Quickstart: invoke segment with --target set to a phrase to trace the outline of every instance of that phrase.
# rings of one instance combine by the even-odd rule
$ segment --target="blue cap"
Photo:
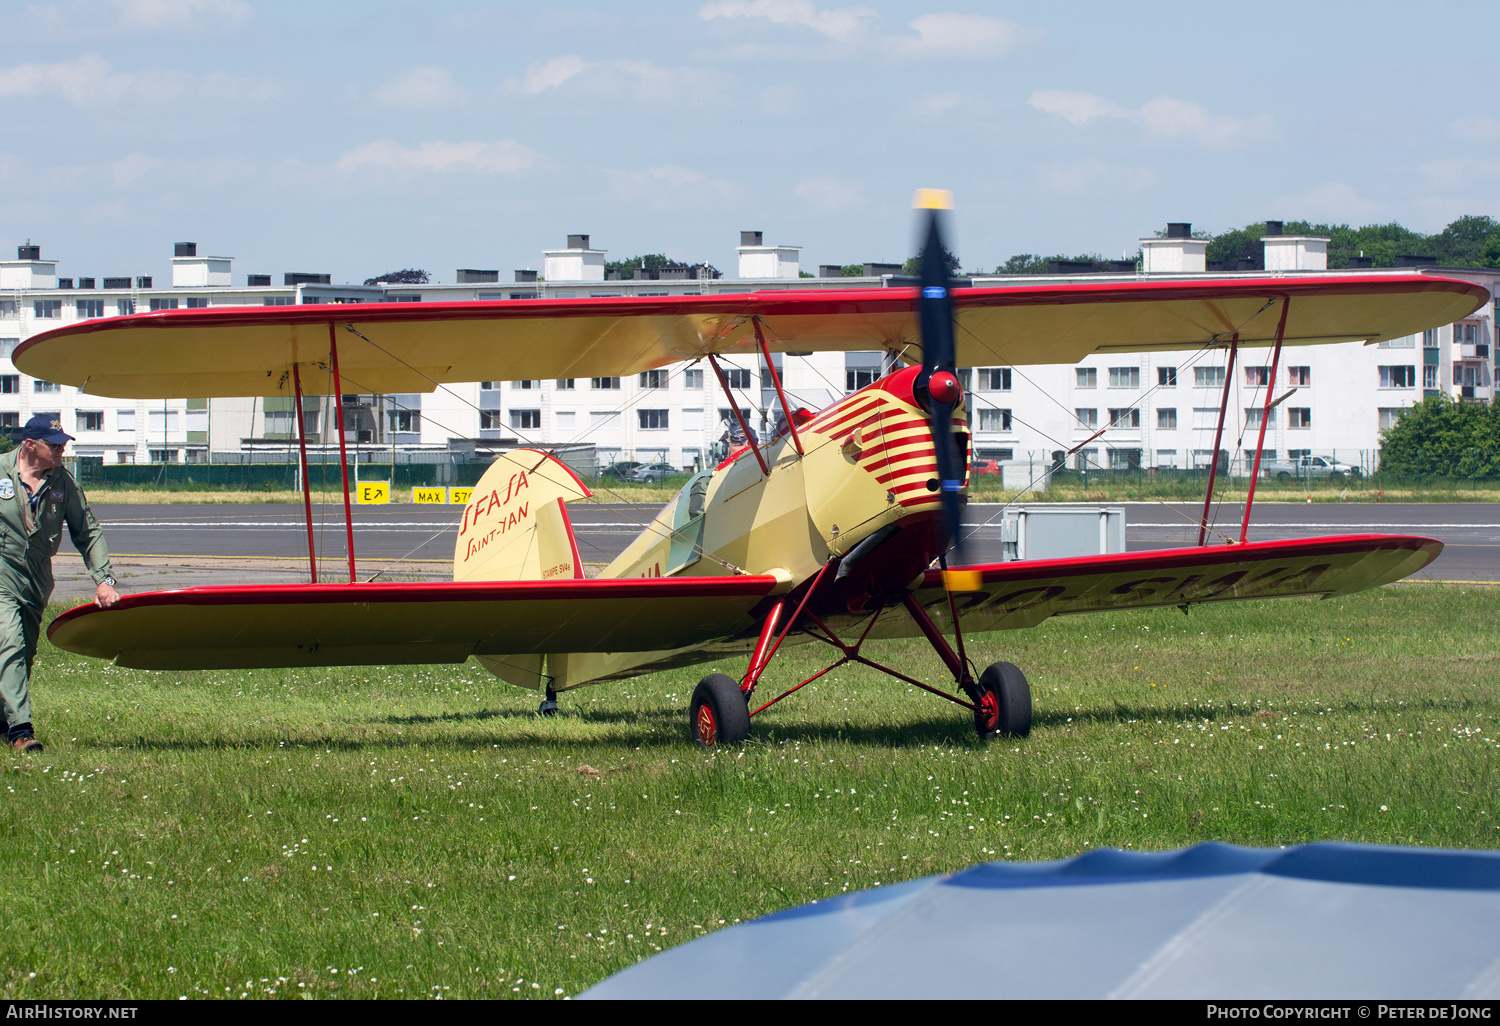
[[[63,431],[60,419],[54,414],[37,414],[27,422],[22,433],[22,440],[41,440],[57,446],[74,439]]]

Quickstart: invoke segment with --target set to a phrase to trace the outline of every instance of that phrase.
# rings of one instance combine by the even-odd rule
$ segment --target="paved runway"
[[[307,532],[301,506],[273,504],[152,506],[97,504],[94,509],[103,524],[124,585],[128,590],[153,590],[213,583],[261,583],[307,581]],[[1350,533],[1418,534],[1437,538],[1447,545],[1443,555],[1419,576],[1439,580],[1500,581],[1500,504],[1283,504],[1263,503],[1256,506],[1249,537],[1253,540]],[[354,538],[361,580],[383,570],[383,577],[449,579],[460,507],[403,504],[355,509]],[[596,572],[618,554],[655,512],[653,508],[580,504],[570,508],[584,561]],[[1191,504],[1121,503],[1126,509],[1127,545],[1132,551],[1196,543],[1199,507]],[[321,553],[320,570],[325,580],[348,579],[342,505],[318,505],[314,507],[314,535]],[[983,561],[999,560],[1000,505],[973,505],[964,518],[974,531],[972,559]],[[65,540],[58,562],[59,597],[79,597],[91,590],[73,547]],[[1238,537],[1240,506],[1219,509],[1214,523],[1221,536]]]

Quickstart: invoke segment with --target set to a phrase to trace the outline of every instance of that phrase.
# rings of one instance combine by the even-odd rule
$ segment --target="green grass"
[[[559,718],[535,718],[536,696],[496,682],[476,666],[159,674],[115,669],[43,646],[34,685],[37,724],[50,749],[41,757],[0,756],[0,863],[4,868],[3,997],[486,997],[571,995],[640,958],[718,927],[825,896],[1000,859],[1054,859],[1102,846],[1165,850],[1210,839],[1265,846],[1329,839],[1461,847],[1500,847],[1500,811],[1495,807],[1500,671],[1492,590],[1407,584],[1337,601],[1267,603],[1061,619],[1033,630],[970,640],[975,660],[1010,659],[1026,669],[1037,699],[1031,738],[979,743],[964,711],[868,671],[844,668],[757,719],[751,743],[708,755],[687,744],[684,705],[706,666],[565,694]],[[939,666],[923,645],[890,642],[880,655],[936,683]],[[795,684],[825,653],[805,645],[774,662],[768,687]]]

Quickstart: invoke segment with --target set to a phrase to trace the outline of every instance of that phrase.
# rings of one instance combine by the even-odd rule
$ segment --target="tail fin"
[[[516,449],[499,456],[474,489],[455,545],[454,576],[455,581],[581,579],[585,575],[565,505],[567,500],[592,497],[592,492],[569,468],[547,453],[532,449]]]
[[[455,546],[454,577],[456,581],[582,579],[585,574],[565,503],[570,499],[589,498],[593,494],[570,469],[550,455],[534,449],[515,449],[500,456],[473,490]],[[536,690],[548,685],[542,655],[479,656],[479,661],[493,674],[513,684]]]

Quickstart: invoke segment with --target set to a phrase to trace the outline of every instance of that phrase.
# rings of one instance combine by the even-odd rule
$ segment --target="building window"
[[[1386,339],[1377,344],[1377,348],[1384,349],[1410,349],[1416,347],[1416,335],[1410,335],[1391,339]]]
[[[0,300],[0,317],[7,318],[14,318],[18,317],[18,301],[14,300]]]
[[[1178,450],[1174,449],[1157,449],[1155,452],[1155,462],[1158,467],[1168,468],[1172,468],[1176,467],[1178,454]]]
[[[1142,449],[1111,449],[1109,453],[1110,461],[1110,468],[1114,470],[1122,470],[1137,469],[1141,466]]]
[[[639,428],[645,430],[664,430],[669,428],[669,411],[665,409],[642,409],[637,411]]]
[[[15,394],[20,392],[20,375],[0,375],[0,394]]]
[[[1078,451],[1076,455],[1076,466],[1078,470],[1097,470],[1102,468],[1098,461],[1098,448],[1086,448]]]
[[[104,411],[76,411],[76,430],[80,432],[93,431],[102,431],[104,427]]]
[[[682,427],[688,431],[702,431],[704,427],[703,409],[699,408],[685,408],[681,411],[683,419]]]
[[[134,299],[128,298],[116,299],[117,314],[121,316],[133,315],[135,313],[136,303]]]
[[[1293,387],[1306,387],[1310,386],[1310,366],[1293,366],[1288,368],[1288,384]]]
[[[1158,387],[1175,387],[1177,383],[1177,367],[1157,367]]]
[[[576,429],[576,411],[570,410],[557,410],[553,412],[554,430],[562,434],[569,435]]]
[[[499,411],[480,411],[480,430],[498,430],[501,426],[501,415]]]
[[[34,317],[40,319],[51,319],[60,318],[62,300],[36,300],[34,304]]]
[[[541,390],[541,380],[529,379],[527,380],[521,380],[512,382],[512,390]]]
[[[1259,429],[1265,412],[1264,407],[1253,407],[1245,409],[1245,424],[1248,429]],[[1270,412],[1269,427],[1275,427],[1277,410],[1273,407]]]
[[[1277,450],[1273,449],[1263,449],[1261,452],[1263,461],[1274,461],[1277,457]],[[1245,462],[1253,464],[1257,450],[1251,448],[1245,448],[1243,451]]]
[[[480,391],[495,391],[500,389],[500,382],[494,381],[484,381],[480,383]]]
[[[528,430],[541,429],[541,409],[511,409],[509,413],[510,428],[520,430]]]
[[[846,370],[846,391],[851,393],[874,384],[880,376],[878,368],[852,368]]]
[[[747,390],[751,388],[751,373],[749,369],[728,367],[723,369],[729,388]]]
[[[1109,388],[1140,388],[1140,371],[1138,367],[1110,367],[1109,372]]]
[[[619,411],[590,411],[590,430],[618,430],[621,426],[621,415]]]
[[[575,390],[575,379],[571,378],[562,378],[555,381],[555,389],[561,391],[570,391]]]
[[[1288,408],[1288,429],[1311,429],[1311,408],[1294,408]]]
[[[736,423],[733,418],[733,411],[727,407],[717,409],[718,421],[725,425],[728,425]],[[751,410],[747,408],[741,408],[740,413],[747,424],[751,424]]]
[[[1435,389],[1439,387],[1438,374],[1439,369],[1437,365],[1424,365],[1423,370],[1423,387],[1426,389]]]
[[[1423,348],[1434,349],[1439,347],[1438,329],[1428,329],[1423,332]]]
[[[1097,427],[1098,420],[1096,408],[1076,408],[1075,415],[1081,427],[1092,428]]]
[[[1206,387],[1219,388],[1224,385],[1226,374],[1224,367],[1194,367],[1194,387]]]
[[[1408,412],[1409,408],[1403,407],[1399,408],[1378,408],[1378,429],[1383,432],[1395,427],[1396,423]]]
[[[174,449],[149,449],[149,460],[154,463],[177,463],[178,450]]]
[[[179,303],[178,299],[174,298],[152,298],[150,301],[150,310],[153,311],[173,310],[178,309]]]
[[[56,393],[62,391],[62,385],[41,379],[35,379],[33,382],[33,389],[34,393]]]
[[[1405,366],[1379,366],[1380,388],[1413,388],[1416,384],[1415,365]]]
[[[104,309],[105,301],[101,299],[81,299],[76,301],[77,316],[81,319],[99,317],[104,316]]]
[[[179,411],[173,410],[164,411],[160,410],[148,411],[147,424],[148,438],[161,438],[165,435],[174,434],[179,431]],[[290,426],[290,413],[288,413],[288,423]]]
[[[209,305],[209,301],[207,297],[186,297],[186,309],[206,309]]]
[[[978,368],[978,390],[983,391],[1010,391],[1012,387],[1012,369],[1008,367],[1002,368]]]
[[[295,305],[295,296],[270,296],[263,299],[263,306],[285,306]]]
[[[1008,409],[997,409],[989,408],[979,410],[979,430],[984,431],[995,431],[1000,432],[1012,430],[1012,411]]]
[[[1178,427],[1177,420],[1177,410],[1174,408],[1159,408],[1157,411],[1157,428],[1161,430],[1174,430]]]
[[[134,432],[136,429],[136,411],[132,409],[121,409],[117,411],[117,430],[121,432]]]
[[[1246,386],[1265,387],[1271,383],[1270,366],[1244,366]]]
[[[659,389],[666,388],[668,383],[668,373],[664,370],[652,370],[639,373],[638,387],[649,389]]]
[[[683,388],[691,390],[701,390],[703,387],[703,369],[689,369],[684,372]]]
[[[1140,412],[1138,408],[1110,408],[1109,413],[1109,423],[1111,427],[1122,428],[1139,428],[1141,424]]]
[[[591,379],[591,388],[595,390],[619,390],[621,387],[621,379],[618,377],[597,377]]]
[[[412,410],[396,409],[387,411],[389,430],[396,432],[421,432],[421,415],[419,410]]]
[[[384,298],[388,302],[405,303],[422,302],[422,295],[402,294],[396,295],[389,294]]]
[[[1093,388],[1097,387],[1097,369],[1093,368],[1084,368],[1080,367],[1075,369],[1076,377],[1076,388]]]

